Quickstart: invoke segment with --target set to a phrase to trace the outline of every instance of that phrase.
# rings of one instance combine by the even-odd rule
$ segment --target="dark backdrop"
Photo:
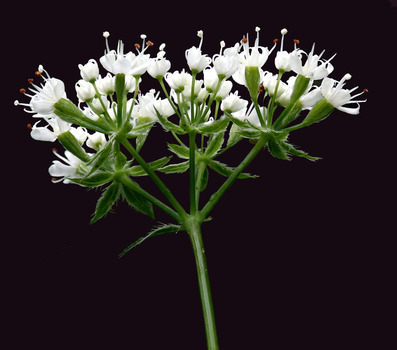
[[[391,333],[392,325],[387,320],[392,308],[390,296],[395,270],[393,216],[395,212],[395,158],[393,135],[395,123],[396,36],[397,9],[387,1],[367,1],[297,2],[221,2],[165,3],[133,2],[51,3],[23,5],[17,3],[7,6],[8,21],[2,23],[3,105],[2,228],[2,265],[6,334],[11,335],[10,349],[41,348],[106,349],[205,349],[205,337],[194,261],[187,234],[167,235],[149,240],[120,260],[118,255],[126,246],[149,231],[154,222],[120,203],[114,212],[93,226],[88,225],[100,193],[71,185],[52,184],[47,170],[53,159],[52,144],[32,140],[25,125],[33,121],[12,103],[40,64],[67,84],[68,97],[74,98],[74,84],[80,77],[77,65],[91,58],[99,59],[105,48],[102,31],[109,30],[112,48],[120,38],[130,49],[143,32],[157,45],[150,51],[154,56],[160,43],[165,42],[167,55],[176,70],[186,67],[183,51],[198,43],[197,30],[204,29],[203,51],[211,55],[218,52],[221,39],[231,46],[248,32],[253,36],[255,26],[261,26],[261,44],[269,46],[285,26],[288,30],[285,46],[290,49],[296,37],[307,52],[315,41],[317,52],[326,49],[325,58],[338,53],[332,62],[336,68],[332,76],[340,80],[347,71],[354,77],[347,86],[369,89],[368,102],[363,104],[360,115],[352,116],[336,111],[326,121],[293,134],[290,141],[323,160],[314,163],[296,158],[289,162],[277,160],[264,151],[249,168],[250,173],[260,174],[260,179],[240,181],[227,193],[212,213],[214,219],[203,228],[221,349],[356,349],[360,348],[385,349],[382,344]],[[151,134],[143,151],[149,159],[166,153],[165,140],[169,140],[158,125]],[[236,166],[251,146],[245,141],[223,160]],[[187,182],[179,176],[167,177],[179,197],[186,196]],[[210,188],[215,188],[223,180],[210,173]],[[147,74],[144,87],[151,88]],[[156,211],[159,221],[168,220]]]

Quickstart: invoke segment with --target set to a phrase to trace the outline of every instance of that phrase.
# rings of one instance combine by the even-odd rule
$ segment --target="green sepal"
[[[184,159],[189,159],[190,152],[188,147],[184,145],[183,146],[181,145],[173,144],[167,143],[169,150],[178,156],[179,158]]]
[[[169,174],[172,173],[182,173],[186,172],[189,168],[189,161],[185,161],[187,162],[183,162],[175,164],[168,165],[157,170],[165,173]]]
[[[90,222],[91,225],[106,215],[110,211],[112,207],[119,198],[121,192],[120,183],[114,182],[106,188],[103,192],[96,205],[96,208],[94,216]]]
[[[213,170],[219,174],[223,176],[228,177],[231,175],[234,170],[234,168],[228,166],[218,161],[216,161],[212,159],[208,159],[207,162],[208,166]],[[243,179],[254,178],[259,177],[256,175],[252,175],[248,173],[241,173],[238,177],[239,179]]]
[[[325,119],[334,111],[335,107],[328,102],[325,98],[323,98],[315,104],[306,117],[303,121],[302,124],[306,126],[319,122]]]
[[[209,124],[203,124],[198,126],[197,129],[198,132],[204,134],[211,134],[218,133],[222,131],[227,130],[226,129],[230,122],[228,118],[223,117]]]
[[[205,151],[204,155],[208,157],[212,157],[217,154],[217,153],[221,148],[223,144],[224,140],[224,132],[220,132],[212,136],[212,137],[208,142],[207,147]]]
[[[101,171],[92,175],[81,178],[69,178],[69,180],[73,181],[73,182],[78,184],[89,188],[102,186],[109,182],[113,179],[113,173],[102,171]]]
[[[162,167],[166,165],[170,160],[173,157],[171,156],[167,157],[164,157],[155,161],[149,162],[148,165],[152,170],[157,170]],[[141,165],[136,165],[127,170],[128,174],[128,175],[137,177],[138,176],[144,176],[148,175]]]
[[[59,134],[58,137],[59,142],[64,146],[64,148],[70,152],[81,160],[85,162],[89,162],[91,159],[90,157],[82,147],[78,141],[75,137],[70,131],[66,131],[66,132]]]
[[[121,188],[122,195],[123,197],[131,207],[140,212],[144,214],[149,216],[154,219],[154,215],[153,206],[151,202],[150,202],[140,194],[131,189],[131,187],[128,187],[124,184],[120,184]],[[136,187],[140,188],[140,187],[136,182],[131,179],[135,186]]]
[[[170,233],[177,233],[182,230],[182,226],[180,225],[168,224],[164,224],[149,232],[146,236],[140,238],[136,241],[123,250],[124,251],[119,254],[119,258],[123,257],[123,256],[138,245],[142,243],[147,239],[155,236]]]
[[[66,122],[82,126],[83,127],[106,134],[109,134],[113,131],[101,123],[93,120],[85,116],[81,110],[69,100],[61,98],[58,102],[54,104],[54,111],[56,115]]]
[[[256,66],[246,66],[245,69],[245,78],[248,90],[253,101],[257,101],[257,98],[260,85],[260,77],[259,68]]]

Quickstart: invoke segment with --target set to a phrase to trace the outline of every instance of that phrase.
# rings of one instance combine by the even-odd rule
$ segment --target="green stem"
[[[196,198],[195,196],[196,202],[196,207],[198,210],[199,206],[199,202],[200,194],[202,190],[201,188],[202,184],[203,177],[206,169],[206,163],[203,161],[199,161],[198,164],[197,169],[196,184],[195,188],[196,192]]]
[[[240,164],[239,166],[235,168],[233,172],[224,183],[218,190],[217,192],[212,195],[210,199],[201,211],[202,219],[206,218],[215,205],[226,191],[233,183],[244,170],[251,162],[265,145],[268,141],[268,137],[267,134],[263,134],[261,137],[245,158]]]
[[[190,214],[193,215],[197,212],[196,199],[196,172],[195,168],[196,140],[196,133],[194,132],[190,132],[189,135],[189,161],[190,191]]]
[[[185,224],[185,228],[189,235],[195,258],[196,266],[197,270],[199,287],[202,305],[206,336],[207,338],[207,346],[208,350],[219,350],[213,307],[208,272],[204,247],[201,232],[201,221],[196,219],[193,215]]]
[[[181,218],[185,217],[186,213],[183,208],[168,188],[157,175],[144,160],[130,143],[125,137],[120,137],[119,141],[131,154],[137,161],[157,186],[177,212]]]
[[[124,174],[123,174],[117,178],[117,182],[118,181],[127,187],[128,187],[133,191],[140,194],[141,195],[153,204],[155,205],[173,218],[178,222],[181,222],[181,218],[179,214],[168,206],[153,196],[151,195],[140,187],[135,184],[128,175]]]

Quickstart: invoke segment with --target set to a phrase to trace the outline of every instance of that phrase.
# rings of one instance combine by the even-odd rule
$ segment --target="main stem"
[[[194,253],[198,277],[199,287],[202,305],[203,314],[207,339],[207,346],[208,350],[219,350],[213,307],[208,273],[205,252],[201,232],[201,221],[192,216],[190,222],[185,225],[190,238]]]

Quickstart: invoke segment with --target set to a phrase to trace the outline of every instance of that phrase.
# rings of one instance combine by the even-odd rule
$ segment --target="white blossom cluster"
[[[299,48],[297,39],[292,51],[284,49],[284,40],[287,30],[283,28],[280,46],[277,51],[277,39],[270,49],[260,45],[259,36],[260,28],[256,27],[256,39],[252,45],[248,35],[229,48],[221,41],[219,53],[210,57],[202,51],[203,41],[203,31],[198,32],[200,44],[185,51],[188,69],[171,71],[171,62],[166,59],[165,44],[160,46],[156,57],[151,57],[148,50],[154,44],[147,40],[146,35],[141,35],[142,45],[135,44],[136,53],[125,51],[123,42],[119,41],[117,50],[110,50],[108,41],[109,33],[105,31],[106,51],[98,62],[94,59],[78,66],[82,78],[74,85],[79,103],[75,105],[85,118],[92,121],[93,128],[87,127],[87,122],[80,125],[66,120],[57,104],[62,100],[67,100],[64,83],[60,80],[52,77],[40,66],[37,73],[44,81],[38,85],[30,79],[29,91],[21,90],[31,100],[27,103],[14,102],[21,106],[37,120],[31,128],[31,137],[36,140],[54,142],[59,135],[69,131],[81,145],[85,145],[93,153],[87,153],[90,158],[108,143],[111,137],[129,124],[128,134],[132,137],[148,133],[152,125],[158,122],[167,127],[168,118],[174,115],[178,123],[174,123],[176,130],[194,128],[200,133],[207,127],[230,116],[233,121],[240,121],[257,130],[271,129],[277,122],[273,115],[276,107],[288,108],[298,87],[296,82],[303,79],[306,83],[297,100],[300,110],[311,110],[322,100],[329,106],[350,114],[359,114],[361,100],[354,99],[362,93],[351,95],[358,88],[344,89],[345,83],[352,77],[346,73],[339,82],[329,77],[334,68],[330,61],[334,58],[323,59],[324,52],[316,55],[314,44],[309,54]],[[68,178],[84,174],[89,167],[89,161],[80,158],[67,150],[64,157],[56,153],[61,161],[55,160],[48,171],[55,181],[69,182]],[[160,82],[158,90],[153,89],[145,93],[139,91],[139,85],[145,73]],[[258,90],[253,93],[246,68],[255,68],[258,75]],[[117,98],[117,79],[122,76],[126,98],[121,105]],[[241,97],[238,90],[232,90],[237,86],[247,87],[253,100],[247,100]],[[265,65],[273,51],[276,73],[271,72],[272,63]],[[258,106],[258,96],[263,96],[264,106]],[[242,128],[233,122],[234,130]],[[100,65],[105,71],[105,75],[100,74]],[[279,121],[283,128],[289,125]]]

